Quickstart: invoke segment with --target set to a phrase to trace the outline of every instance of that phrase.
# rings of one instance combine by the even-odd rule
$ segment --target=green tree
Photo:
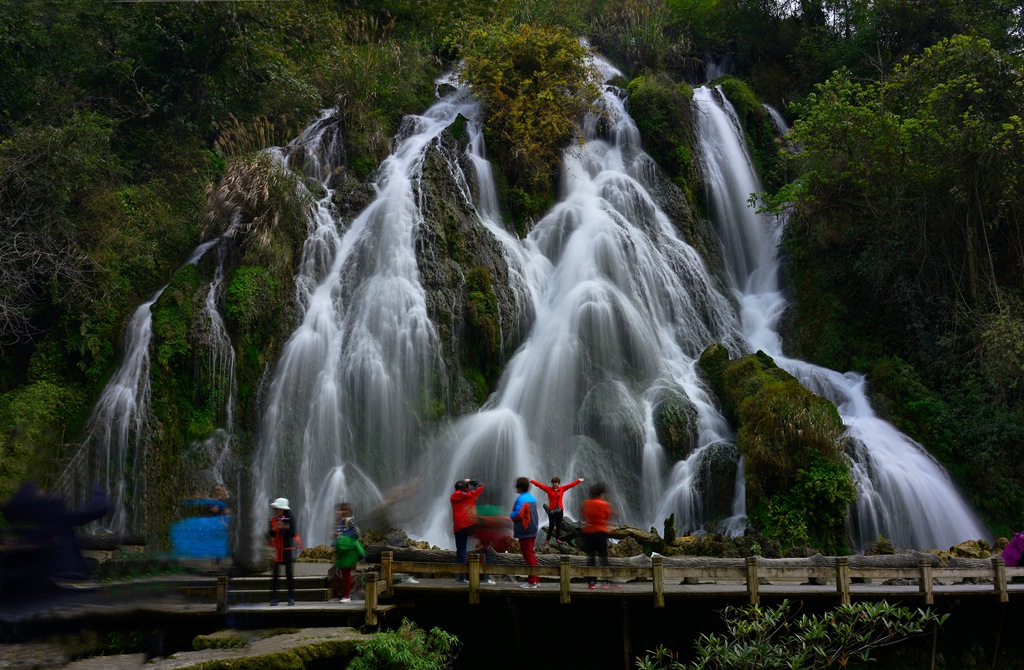
[[[1024,83],[1013,57],[993,50],[986,41],[962,37],[936,44],[920,58],[906,61],[884,84],[863,84],[840,72],[810,95],[791,133],[801,174],[775,197],[776,208],[795,205],[787,238],[798,261],[809,251],[820,261],[836,251],[851,254],[851,263],[844,271],[856,275],[854,295],[904,313],[921,313],[918,304],[925,295],[973,310],[1000,304],[1002,287],[1019,287],[1024,265],[1024,237],[1021,225],[1024,126],[1020,114]],[[913,347],[922,345],[919,335],[909,343]]]
[[[459,73],[470,84],[485,106],[485,129],[488,141],[510,182],[529,194],[550,192],[561,161],[561,152],[573,139],[583,114],[591,110],[598,93],[596,74],[589,62],[589,52],[575,37],[562,30],[532,25],[516,25],[506,22],[474,27],[464,32],[461,42],[462,65]]]

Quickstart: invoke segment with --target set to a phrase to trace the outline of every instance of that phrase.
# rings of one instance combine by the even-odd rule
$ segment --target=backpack
[[[1021,565],[1024,554],[1024,532],[1014,533],[1013,537],[1001,553],[1007,567],[1016,567]]]

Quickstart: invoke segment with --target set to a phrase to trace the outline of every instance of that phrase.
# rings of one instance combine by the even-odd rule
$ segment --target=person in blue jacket
[[[538,507],[536,498],[529,492],[530,486],[530,480],[526,477],[518,477],[515,485],[518,495],[510,516],[513,522],[513,535],[519,542],[525,563],[529,566],[534,566],[538,565],[535,549],[535,544],[539,526],[538,519]],[[521,588],[535,589],[539,587],[539,577],[532,573],[526,582],[521,584]]]

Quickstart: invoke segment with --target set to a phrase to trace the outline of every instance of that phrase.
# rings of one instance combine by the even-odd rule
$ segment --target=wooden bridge
[[[965,637],[959,621],[982,631],[981,652],[997,659],[1003,630],[1020,630],[1024,616],[1024,567],[1007,567],[1001,558],[979,559],[954,558],[943,566],[934,554],[833,557],[791,559],[640,556],[612,559],[607,567],[587,567],[583,556],[539,554],[540,566],[526,566],[519,554],[470,554],[468,565],[454,563],[454,552],[368,546],[368,560],[359,566],[365,596],[343,604],[329,598],[326,563],[296,563],[296,606],[270,606],[270,576],[167,576],[147,585],[133,581],[50,602],[43,599],[0,603],[0,637],[11,641],[53,631],[121,629],[132,626],[173,631],[214,630],[225,627],[249,628],[347,626],[372,630],[382,626],[397,627],[399,613],[423,627],[439,626],[468,641],[461,655],[481,666],[518,669],[532,667],[527,656],[537,639],[550,639],[549,621],[557,621],[566,640],[586,634],[588,661],[578,667],[633,667],[633,650],[646,650],[661,642],[685,650],[692,636],[714,624],[714,613],[726,607],[752,603],[775,604],[787,598],[809,612],[860,600],[883,600],[911,607],[934,605],[936,611],[959,614],[944,626],[941,645],[937,628],[921,653],[932,658]],[[511,654],[496,666],[492,650],[500,643]],[[538,589],[524,589],[520,586],[530,574],[541,578]],[[597,588],[587,588],[590,577],[600,580]],[[469,576],[466,582],[455,581],[462,574]]]
[[[1001,557],[982,559],[953,558],[942,568],[935,554],[877,556],[815,557],[802,559],[730,558],[641,556],[619,560],[610,566],[588,567],[581,556],[540,555],[541,565],[529,567],[515,554],[491,554],[486,564],[479,554],[469,554],[467,566],[451,562],[396,560],[396,551],[400,558],[416,557],[415,550],[380,551],[379,560],[364,572],[365,602],[349,604],[346,609],[361,606],[365,626],[378,626],[378,617],[413,595],[466,593],[467,604],[474,605],[491,596],[556,599],[563,606],[581,598],[613,598],[645,599],[655,608],[664,608],[667,600],[695,598],[722,600],[735,604],[759,604],[763,597],[798,599],[814,598],[845,605],[855,600],[897,600],[906,604],[931,605],[944,598],[980,598],[1003,603],[1024,596],[1024,567],[1007,567]],[[223,578],[218,588],[219,608],[229,610],[227,578]],[[538,589],[521,589],[522,581],[531,574],[542,578]],[[601,588],[587,588],[591,577],[601,581]],[[493,584],[487,584],[484,575],[500,578]],[[468,583],[456,582],[458,575],[468,575]]]

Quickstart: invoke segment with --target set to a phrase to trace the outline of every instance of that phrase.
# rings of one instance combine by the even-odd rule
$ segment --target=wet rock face
[[[725,442],[711,444],[702,454],[700,473],[696,483],[702,493],[702,499],[708,502],[708,519],[726,518],[731,516],[735,494],[735,485],[739,461],[739,452],[735,445]]]
[[[510,286],[507,267],[500,243],[483,227],[475,210],[466,200],[464,188],[475,189],[469,164],[465,166],[460,144],[447,130],[428,152],[423,167],[423,177],[418,186],[426,214],[417,234],[417,256],[421,282],[426,292],[427,305],[442,342],[444,362],[444,392],[448,399],[448,412],[458,414],[476,409],[494,388],[503,362],[503,352],[514,352],[528,324],[521,322],[519,306]],[[467,183],[459,183],[458,172],[466,175]]]

